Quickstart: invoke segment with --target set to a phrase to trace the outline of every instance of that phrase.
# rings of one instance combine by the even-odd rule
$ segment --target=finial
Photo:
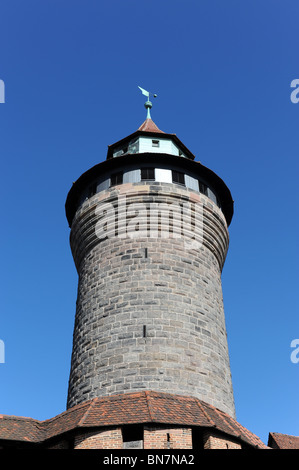
[[[147,96],[148,99],[144,105],[147,110],[147,119],[151,119],[150,110],[152,107],[152,103],[149,99],[150,94],[152,94],[154,98],[157,97],[157,94],[154,94],[149,92],[142,88],[138,86],[138,87],[141,91],[143,95]]]

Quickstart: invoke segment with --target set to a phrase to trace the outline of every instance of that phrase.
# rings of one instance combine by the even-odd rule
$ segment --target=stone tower
[[[68,395],[67,408],[97,397],[104,397],[131,392],[150,391],[195,397],[216,407],[233,417],[235,413],[222,294],[221,275],[229,244],[228,228],[233,214],[233,201],[229,190],[223,181],[211,170],[194,160],[194,156],[176,135],[160,131],[149,115],[137,131],[108,147],[107,159],[86,171],[73,185],[66,200],[66,213],[70,228],[70,244],[79,279]]]

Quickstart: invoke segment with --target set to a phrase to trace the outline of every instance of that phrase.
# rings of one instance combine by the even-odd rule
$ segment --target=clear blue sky
[[[162,130],[176,134],[204,165],[216,172],[228,185],[235,201],[235,213],[230,229],[231,242],[223,274],[223,290],[237,420],[267,443],[269,431],[299,435],[299,406],[298,401],[299,365],[291,362],[291,340],[299,338],[298,303],[298,151],[299,105],[291,102],[291,80],[299,78],[298,55],[298,0],[262,0],[151,0],[112,0],[108,2],[91,0],[2,0],[0,10],[0,78],[5,82],[5,103],[0,105],[1,205],[1,301],[0,338],[5,342],[5,363],[0,365],[0,413],[43,419],[51,418],[65,410],[76,300],[77,276],[69,246],[69,230],[64,211],[65,198],[72,183],[86,170],[106,157],[107,146],[135,131],[145,118],[144,98],[137,85],[157,93],[151,117]]]

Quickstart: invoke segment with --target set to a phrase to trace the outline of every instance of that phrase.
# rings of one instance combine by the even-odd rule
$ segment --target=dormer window
[[[152,140],[152,147],[159,147],[160,145],[160,141],[158,140]]]

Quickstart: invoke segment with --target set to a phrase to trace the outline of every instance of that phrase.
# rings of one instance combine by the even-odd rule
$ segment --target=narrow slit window
[[[152,147],[159,147],[160,145],[160,141],[158,140],[152,140]]]

